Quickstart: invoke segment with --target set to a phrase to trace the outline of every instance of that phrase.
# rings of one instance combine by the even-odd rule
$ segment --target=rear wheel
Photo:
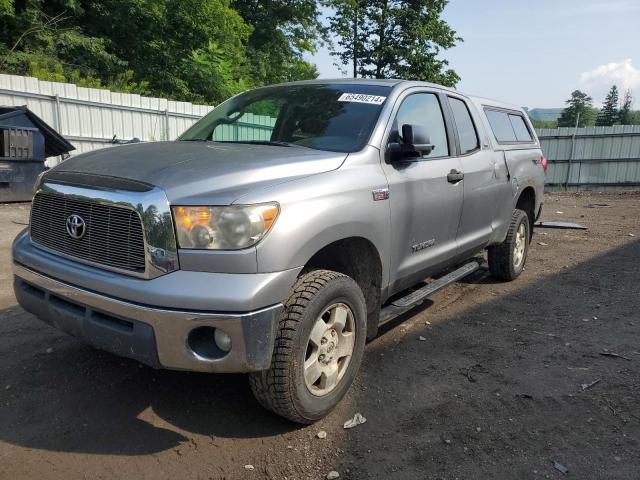
[[[362,359],[366,334],[366,305],[362,292],[354,280],[343,274],[326,270],[315,270],[300,277],[293,288],[280,321],[270,370],[250,374],[250,382],[253,393],[264,407],[297,423],[311,423],[327,415],[346,393],[354,379]]]
[[[506,238],[501,244],[489,247],[488,252],[488,261],[490,273],[497,279],[510,281],[518,277],[523,271],[527,256],[530,242],[530,227],[528,215],[522,210],[514,210]]]

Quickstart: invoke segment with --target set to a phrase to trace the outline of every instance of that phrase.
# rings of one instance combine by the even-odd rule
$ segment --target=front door
[[[387,142],[402,142],[400,135],[403,125],[415,125],[421,127],[428,133],[430,143],[435,147],[430,153],[421,157],[392,162],[384,161],[383,166],[388,179],[391,222],[390,292],[396,292],[413,284],[444,266],[455,256],[457,247],[456,238],[463,201],[463,181],[456,181],[449,175],[452,170],[462,172],[460,161],[455,157],[454,144],[447,132],[442,105],[444,97],[430,91],[418,91],[406,94],[396,111]]]

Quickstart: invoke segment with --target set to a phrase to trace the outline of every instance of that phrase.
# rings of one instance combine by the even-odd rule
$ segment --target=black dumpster
[[[45,168],[44,163],[47,157],[63,155],[76,148],[25,106],[19,107],[8,107],[0,106],[0,202],[30,201],[32,197],[34,185],[38,176]]]

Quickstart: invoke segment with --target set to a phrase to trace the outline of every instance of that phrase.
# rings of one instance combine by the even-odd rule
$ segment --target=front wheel
[[[507,235],[504,241],[500,244],[489,247],[488,252],[488,263],[490,272],[494,278],[509,281],[514,280],[523,272],[529,248],[530,240],[530,228],[529,217],[523,210],[515,209],[513,213]]]
[[[315,270],[301,276],[292,289],[279,324],[270,370],[250,374],[250,385],[255,396],[264,407],[297,423],[311,423],[327,415],[347,392],[355,377],[362,359],[366,336],[366,304],[361,290],[354,280],[343,274],[326,270]]]

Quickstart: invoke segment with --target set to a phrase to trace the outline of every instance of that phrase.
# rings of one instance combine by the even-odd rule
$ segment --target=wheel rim
[[[525,253],[526,247],[526,229],[524,223],[521,223],[518,228],[516,235],[514,250],[514,267],[520,267],[524,260]]]
[[[352,310],[345,303],[337,303],[327,307],[316,320],[311,331],[306,348],[304,367],[304,377],[307,388],[314,396],[324,396],[334,390],[344,376],[352,356],[355,343],[355,322]]]

